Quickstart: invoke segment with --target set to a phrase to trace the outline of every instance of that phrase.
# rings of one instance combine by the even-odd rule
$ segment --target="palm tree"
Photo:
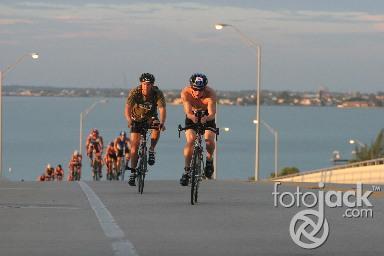
[[[355,158],[350,161],[353,162],[364,161],[368,160],[384,157],[384,129],[381,129],[375,140],[371,145],[358,146],[357,145],[355,149],[356,155],[355,153]]]

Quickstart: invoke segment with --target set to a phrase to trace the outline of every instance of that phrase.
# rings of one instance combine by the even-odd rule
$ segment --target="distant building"
[[[348,108],[365,107],[374,107],[375,105],[374,103],[367,100],[368,99],[358,98],[353,98],[348,100],[347,100],[343,102],[344,103],[338,105],[338,107],[344,108]]]

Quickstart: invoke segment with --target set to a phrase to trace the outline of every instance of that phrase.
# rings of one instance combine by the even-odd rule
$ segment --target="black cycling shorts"
[[[108,154],[108,156],[110,159],[117,160],[117,158],[116,154]]]
[[[208,120],[205,124],[206,127],[215,128],[216,128],[216,126],[215,119],[209,121]],[[185,126],[189,126],[194,125],[193,121],[190,119],[186,117],[185,122]]]
[[[147,122],[149,121],[145,120],[143,121],[132,121],[131,133],[141,133],[142,129],[148,125]],[[159,121],[158,117],[157,119],[156,117],[155,120]]]
[[[128,147],[125,147],[125,150],[118,150],[117,153],[117,157],[123,157],[124,155],[124,151],[126,154],[130,152],[129,151]]]

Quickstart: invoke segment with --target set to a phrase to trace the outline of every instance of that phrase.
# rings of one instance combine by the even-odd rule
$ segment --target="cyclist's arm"
[[[215,119],[216,111],[216,95],[214,91],[212,89],[211,92],[211,96],[208,100],[208,104],[207,109],[208,107],[208,113],[209,113],[207,117],[206,116],[207,121],[210,121]]]
[[[157,108],[159,109],[159,116],[161,128],[162,126],[163,128],[166,120],[166,116],[167,112],[166,111],[166,107],[164,106],[162,107]]]
[[[132,109],[134,105],[135,99],[134,101],[135,95],[135,91],[133,88],[129,93],[129,94],[126,101],[125,110],[125,117],[128,123],[128,126],[131,126],[132,122]]]
[[[183,90],[181,93],[181,98],[183,103],[184,111],[188,119],[195,120],[196,118],[192,110],[192,106],[188,100],[187,97],[186,93]]]
[[[129,126],[132,124],[132,116],[131,118],[132,114],[131,115],[132,111],[132,107],[131,105],[127,103],[125,106],[125,117],[127,121]]]
[[[119,150],[118,147],[118,142],[117,137],[114,141],[114,146],[113,146],[116,152]]]
[[[166,108],[166,103],[164,95],[161,90],[159,90],[157,96],[157,101],[156,103],[158,108],[159,114],[160,118],[159,116],[160,125],[164,131],[164,127],[163,129],[166,119],[166,113],[167,115]]]
[[[100,152],[103,152],[104,148],[104,144],[102,140],[101,141],[101,146],[100,144],[101,149]]]

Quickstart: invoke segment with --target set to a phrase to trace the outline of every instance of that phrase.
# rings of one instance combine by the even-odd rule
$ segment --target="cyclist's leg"
[[[185,133],[186,139],[186,143],[184,149],[185,167],[189,167],[190,165],[191,160],[193,151],[194,142],[196,138],[196,133],[192,129],[188,129]]]
[[[149,150],[151,151],[155,151],[154,150],[160,137],[160,131],[155,129],[153,129],[151,135],[151,142]]]
[[[130,152],[128,151],[126,151],[125,156],[125,166],[122,168],[125,168],[126,171],[128,166],[129,166],[130,156]]]
[[[100,159],[100,161],[98,165],[98,168],[99,178],[102,178],[103,174],[102,176],[102,167],[103,169],[102,159]]]
[[[107,173],[109,176],[111,172],[111,163],[110,159],[106,159],[105,163],[106,161]]]
[[[213,160],[213,155],[215,148],[215,133],[211,131],[207,130],[206,129],[204,136],[206,145],[207,155],[207,160]]]
[[[148,164],[150,165],[154,165],[155,163],[155,148],[160,137],[160,131],[155,129],[153,129],[151,135],[151,141],[150,146],[148,152]]]
[[[113,159],[113,169],[112,170],[114,171],[114,175],[117,176],[118,172],[117,165],[118,167],[117,157],[116,157],[114,158]]]
[[[121,158],[118,154],[117,158],[117,162],[116,167],[118,168],[116,168],[119,172],[121,169],[121,165],[120,167],[121,163]]]
[[[186,138],[186,144],[184,148],[185,165],[184,170],[184,171],[180,180],[180,184],[183,186],[187,186],[189,182],[189,179],[190,165],[193,152],[194,141],[196,137],[196,133],[191,129],[189,129],[185,132]]]
[[[131,133],[130,139],[131,141],[131,168],[134,169],[136,168],[138,161],[138,151],[140,143],[140,133]]]
[[[140,141],[141,140],[140,133],[133,127],[131,131],[130,137],[131,145],[131,173],[128,184],[135,187],[136,170],[135,172],[138,161],[138,153]]]
[[[81,170],[82,166],[80,163],[78,166],[78,175],[80,180],[81,176],[82,170],[81,172],[82,168]]]
[[[204,135],[206,144],[206,149],[207,153],[206,157],[205,176],[210,179],[211,178],[214,171],[213,160],[213,155],[215,148],[215,133],[207,130]]]

